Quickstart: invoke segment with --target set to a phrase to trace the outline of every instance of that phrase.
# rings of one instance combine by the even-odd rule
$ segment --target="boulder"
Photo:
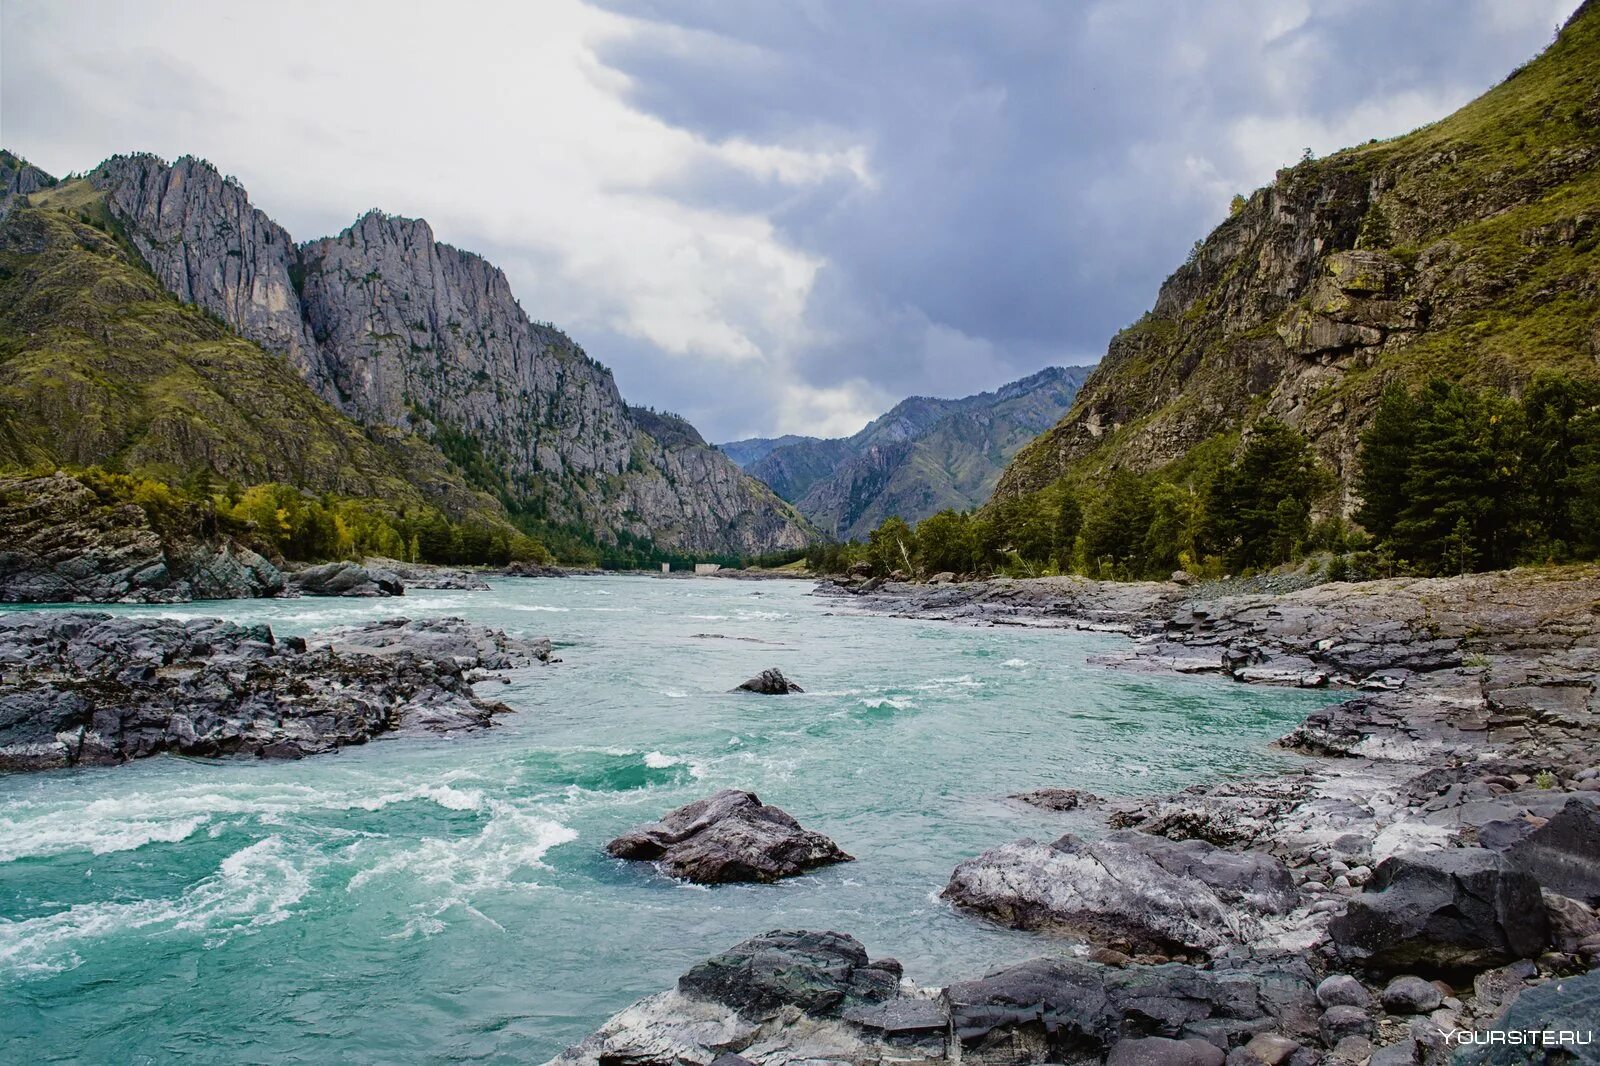
[[[726,1005],[745,1017],[764,1018],[788,1006],[813,1015],[836,1013],[845,1008],[883,1002],[898,995],[902,971],[899,963],[891,959],[872,961],[863,946],[853,937],[835,932],[779,931],[752,938],[698,965],[680,977],[677,985],[679,992]]]
[[[1505,853],[1512,865],[1530,874],[1543,888],[1593,906],[1600,903],[1600,807],[1586,799],[1572,798],[1543,825],[1535,829],[1510,847]]]
[[[1319,1019],[1318,1030],[1323,1043],[1331,1048],[1337,1047],[1342,1041],[1354,1037],[1370,1039],[1375,1031],[1375,1024],[1367,1013],[1359,1007],[1340,1005],[1328,1008]]]
[[[608,843],[607,851],[615,858],[654,862],[669,876],[706,884],[749,881],[768,882],[796,875],[816,867],[854,860],[827,837],[805,829],[785,811],[763,804],[754,793],[728,789],[670,812],[659,822],[637,827]]]
[[[954,904],[1014,927],[1055,931],[1104,945],[1127,944],[1139,952],[1207,952],[1254,932],[1264,917],[1286,914],[1299,899],[1288,871],[1277,859],[1259,852],[1232,853],[1199,840],[1177,841],[1124,829],[1090,843],[1069,834],[1047,845],[1028,838],[994,848],[958,866],[941,895]]]
[[[934,574],[928,578],[928,584],[951,584],[956,582],[956,574],[948,571],[943,571]]]
[[[1391,980],[1382,992],[1381,1001],[1385,1010],[1392,1014],[1428,1014],[1439,1008],[1443,1000],[1443,994],[1435,984],[1416,975],[1401,975]]]
[[[1548,938],[1548,924],[1538,883],[1531,875],[1515,868],[1501,855],[1479,847],[1396,855],[1380,863],[1365,891],[1329,924],[1329,935],[1339,954],[1377,971],[1390,973],[1415,969],[1438,972],[1479,970],[1541,953]]]
[[[401,579],[391,571],[380,569],[369,569],[353,562],[339,561],[305,568],[290,575],[290,585],[302,595],[340,597],[389,597],[404,595],[404,585]]]
[[[1175,1042],[1199,1038],[1219,1047],[1237,1046],[1259,1033],[1275,1030],[1304,1037],[1314,1032],[1317,1016],[1308,972],[1302,964],[1266,965],[1254,971],[1204,970],[1184,964],[1114,968],[1065,957],[1046,957],[1003,969],[979,980],[953,983],[943,991],[953,1028],[963,1047],[963,1062],[1088,1062],[1108,1053],[1118,1042],[1130,1038],[1161,1037]]]
[[[1316,997],[1320,1005],[1325,1008],[1336,1006],[1352,1006],[1365,1009],[1371,1004],[1371,995],[1365,987],[1351,975],[1335,974],[1326,978],[1317,986]]]
[[[745,691],[768,695],[780,695],[804,692],[800,686],[786,678],[781,671],[775,668],[770,668],[737,686],[733,691]]]

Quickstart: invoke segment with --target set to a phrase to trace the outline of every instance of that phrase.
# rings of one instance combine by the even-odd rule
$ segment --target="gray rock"
[[[1409,1037],[1403,1041],[1374,1050],[1368,1062],[1368,1066],[1414,1066],[1417,1061],[1417,1043]]]
[[[734,691],[746,691],[766,695],[779,695],[804,692],[799,685],[789,680],[779,669],[770,668],[764,670],[757,676],[747,680],[736,687]]]
[[[773,931],[749,940],[692,968],[678,980],[679,992],[725,1004],[746,1017],[761,1018],[789,1006],[814,1015],[836,1014],[848,1008],[880,1003],[897,997],[902,973],[900,965],[892,959],[872,961],[860,943],[848,935],[833,932]]]
[[[1329,976],[1318,985],[1316,995],[1318,1002],[1325,1008],[1336,1006],[1354,1006],[1364,1010],[1371,1005],[1371,996],[1367,989],[1352,976],[1339,974]]]
[[[764,805],[754,793],[729,789],[670,812],[659,822],[637,827],[608,843],[607,850],[615,858],[655,862],[669,876],[707,884],[743,881],[770,882],[826,865],[854,860],[824,835],[803,829],[794,818],[778,808]]]
[[[223,537],[156,532],[140,506],[104,502],[87,486],[72,476],[61,474],[38,477],[0,478],[0,527],[6,531],[0,546],[0,602],[23,603],[72,602],[169,602],[278,595],[285,587],[284,577],[272,563],[236,541]]]
[[[1508,849],[1506,856],[1515,867],[1531,874],[1543,888],[1580,901],[1591,906],[1600,904],[1600,807],[1586,799],[1572,798],[1545,824],[1534,830]]]
[[[1391,980],[1381,993],[1381,1001],[1386,1011],[1392,1014],[1427,1014],[1439,1008],[1443,1000],[1443,994],[1433,983],[1415,975],[1401,975]]]
[[[1161,1037],[1122,1039],[1114,1044],[1105,1060],[1106,1066],[1223,1066],[1226,1058],[1224,1052],[1205,1040],[1197,1038],[1174,1040]]]
[[[360,597],[390,597],[404,595],[404,585],[400,578],[389,570],[369,569],[353,562],[339,561],[309,567],[292,573],[289,578],[292,587],[302,595],[315,596]]]
[[[1318,1023],[1319,1034],[1326,1047],[1335,1048],[1346,1038],[1355,1037],[1369,1039],[1375,1031],[1375,1024],[1367,1012],[1358,1007],[1339,1005],[1328,1008],[1321,1016]]]
[[[300,639],[277,641],[266,625],[242,626],[214,619],[183,620],[118,617],[85,611],[0,614],[0,770],[33,770],[80,764],[110,764],[164,752],[203,756],[299,757],[361,743],[388,732],[422,729],[446,732],[484,728],[504,706],[478,700],[457,662],[408,655],[342,654],[326,647],[311,649]]]
[[[525,667],[537,662],[549,662],[551,655],[551,642],[546,638],[521,638],[509,636],[505,632],[452,617],[411,620],[402,618],[371,622],[361,626],[330,630],[317,634],[310,642],[313,647],[327,647],[339,654],[404,655],[426,660],[451,669],[500,671]]]
[[[1510,866],[1499,854],[1475,847],[1393,856],[1379,865],[1365,893],[1351,901],[1345,913],[1331,921],[1328,933],[1340,954],[1383,973],[1410,970],[1474,970],[1541,953],[1548,936],[1548,925],[1538,884],[1531,876]]]
[[[1266,854],[1228,852],[1201,841],[1178,842],[1126,829],[1089,843],[1069,834],[1048,845],[1027,838],[998,847],[956,867],[942,898],[1008,925],[1061,932],[1101,944],[1124,942],[1141,951],[1165,952],[1210,951],[1246,934],[1265,917],[1288,913],[1298,897],[1286,867]]]
[[[1259,1033],[1250,1039],[1242,1049],[1249,1057],[1251,1063],[1258,1063],[1262,1066],[1282,1066],[1301,1050],[1301,1044],[1278,1033]]]
[[[1013,795],[1008,798],[1045,810],[1060,812],[1075,810],[1081,806],[1088,807],[1097,806],[1102,803],[1101,798],[1092,793],[1083,790],[1053,787],[1047,787]]]

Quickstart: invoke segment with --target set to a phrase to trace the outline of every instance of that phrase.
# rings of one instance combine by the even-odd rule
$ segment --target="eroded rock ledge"
[[[447,732],[485,728],[505,706],[476,697],[470,684],[473,671],[510,668],[548,657],[548,641],[522,641],[454,619],[384,621],[318,638],[313,648],[300,638],[277,639],[267,625],[244,626],[215,619],[186,620],[122,617],[97,612],[51,611],[0,614],[0,770],[39,770],[79,764],[113,764],[165,751],[189,755],[295,758],[364,742],[383,734],[416,730]]]

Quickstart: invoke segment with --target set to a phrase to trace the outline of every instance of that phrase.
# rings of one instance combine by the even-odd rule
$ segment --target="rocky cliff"
[[[656,439],[629,413],[609,372],[554,326],[532,322],[517,302],[502,271],[478,256],[436,241],[428,223],[372,211],[337,236],[299,244],[251,203],[242,187],[203,161],[185,158],[171,164],[143,155],[110,159],[90,176],[116,221],[168,291],[215,314],[241,335],[285,356],[320,395],[364,424],[417,433],[435,443],[480,488],[492,491],[513,509],[551,525],[585,529],[608,541],[623,533],[673,550],[739,554],[802,546],[809,533],[793,511],[697,438]]]
[[[1005,498],[1036,491],[1071,470],[1089,474],[1119,467],[1150,471],[1181,459],[1197,446],[1264,414],[1278,417],[1305,433],[1339,478],[1346,512],[1356,504],[1350,489],[1359,439],[1385,383],[1438,374],[1514,392],[1541,368],[1592,378],[1600,373],[1594,251],[1600,210],[1600,11],[1590,2],[1577,12],[1547,51],[1457,113],[1402,137],[1362,145],[1290,168],[1236,207],[1162,286],[1152,311],[1111,341],[1107,355],[1061,423],[1017,455],[995,492]]]
[[[890,515],[914,522],[947,507],[964,511],[986,501],[1009,458],[1066,411],[1090,370],[1085,367],[1051,367],[990,392],[952,400],[923,397],[908,398],[850,438],[804,439],[774,448],[747,467],[823,531],[843,539],[861,538]],[[766,442],[746,441],[721,447],[750,453]]]

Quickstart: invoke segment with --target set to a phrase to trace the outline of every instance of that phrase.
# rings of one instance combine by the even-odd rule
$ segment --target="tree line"
[[[860,543],[815,543],[807,552],[808,565],[819,572],[840,572],[863,562],[877,574],[1077,574],[1110,579],[1163,579],[1179,568],[1202,577],[1252,573],[1315,556],[1331,578],[1457,573],[1529,562],[1600,558],[1600,384],[1552,375],[1536,378],[1518,398],[1437,378],[1413,390],[1397,384],[1385,390],[1358,450],[1360,504],[1353,525],[1340,518],[1335,479],[1300,433],[1278,419],[1260,418],[1242,434],[1214,438],[1168,468],[1142,473],[1116,469],[1100,476],[1072,475],[1035,494],[995,501],[974,512],[942,511],[913,525],[890,517]]]

